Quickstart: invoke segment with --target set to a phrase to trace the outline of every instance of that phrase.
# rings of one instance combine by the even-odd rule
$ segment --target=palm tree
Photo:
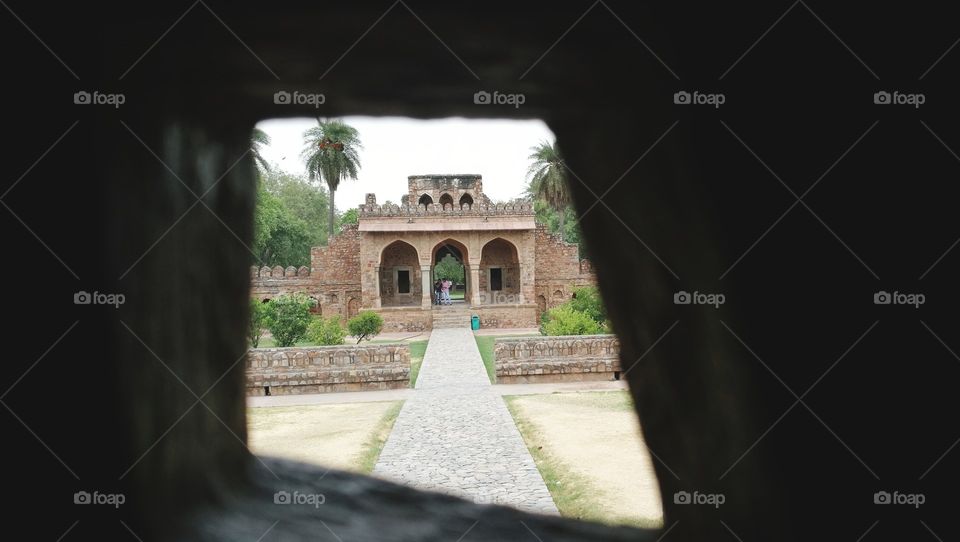
[[[357,130],[339,120],[325,121],[317,118],[318,126],[308,129],[303,134],[305,146],[301,154],[311,181],[320,177],[326,182],[330,195],[329,199],[328,232],[331,237],[335,231],[336,214],[334,201],[335,192],[341,181],[348,178],[356,180],[360,166],[358,151],[362,147]]]
[[[566,181],[565,165],[555,142],[553,144],[543,141],[536,146],[530,148],[532,152],[528,158],[533,161],[528,169],[527,176],[530,180],[527,192],[533,197],[542,201],[559,214],[559,229],[562,238],[564,230],[564,221],[566,209],[571,204],[571,195]]]
[[[269,171],[270,170],[268,161],[263,157],[261,152],[264,146],[270,146],[270,137],[262,130],[258,128],[254,128],[251,134],[250,143],[250,149],[256,164],[265,171]]]

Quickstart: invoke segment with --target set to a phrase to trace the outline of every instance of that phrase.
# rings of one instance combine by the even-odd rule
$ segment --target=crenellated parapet
[[[272,268],[268,266],[259,267],[255,266],[251,266],[250,271],[250,275],[251,279],[272,279],[295,278],[302,278],[310,276],[310,269],[304,265],[298,268],[293,266],[289,266],[285,268],[281,266],[276,266]]]
[[[534,216],[533,202],[525,201],[520,202],[498,203],[476,203],[472,205],[456,206],[435,204],[419,205],[373,204],[365,204],[358,207],[360,218],[387,217],[457,217],[512,216]]]

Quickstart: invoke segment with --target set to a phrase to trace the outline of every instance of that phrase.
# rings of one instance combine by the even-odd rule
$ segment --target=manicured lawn
[[[419,374],[427,346],[428,340],[423,340],[421,341],[413,341],[409,343],[411,361],[410,376],[410,387],[414,388]]]
[[[494,348],[494,342],[497,337],[491,336],[474,336],[479,350],[489,379],[492,385],[495,383],[495,371]]]
[[[628,391],[614,391],[511,396],[504,397],[507,406],[562,516],[612,524],[624,524],[647,528],[662,527],[662,509],[657,482],[651,459],[643,442],[633,405]]]

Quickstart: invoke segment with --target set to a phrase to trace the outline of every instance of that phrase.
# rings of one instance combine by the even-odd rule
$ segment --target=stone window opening
[[[439,202],[441,206],[444,210],[449,209],[453,209],[453,197],[449,194],[446,193],[440,196]]]
[[[463,194],[459,201],[459,205],[461,210],[465,208],[468,209],[472,208],[474,202],[472,197],[468,194]]]
[[[432,197],[428,194],[424,194],[420,196],[418,201],[418,205],[423,207],[425,209],[430,205],[434,203]]]
[[[411,294],[410,285],[410,269],[396,269],[396,276],[397,294]]]
[[[489,275],[488,280],[489,287],[491,291],[503,291],[503,267],[491,267],[487,270]]]

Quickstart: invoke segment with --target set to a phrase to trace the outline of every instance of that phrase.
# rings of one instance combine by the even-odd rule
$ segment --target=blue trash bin
[[[474,330],[479,330],[480,328],[480,320],[478,315],[473,315],[471,318],[471,329]]]

